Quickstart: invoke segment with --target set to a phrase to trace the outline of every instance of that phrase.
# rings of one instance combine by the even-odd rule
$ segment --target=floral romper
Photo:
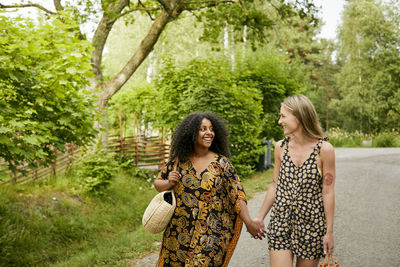
[[[322,176],[318,168],[317,160],[322,142],[327,140],[327,138],[319,138],[318,143],[307,160],[299,166],[296,166],[291,159],[288,150],[289,136],[282,141],[281,147],[286,146],[280,168],[274,204],[272,208],[270,222],[268,226],[267,231],[269,250],[292,250],[295,255],[300,258],[309,260],[318,259],[323,256],[323,238],[326,232],[326,220],[324,210],[322,194]]]

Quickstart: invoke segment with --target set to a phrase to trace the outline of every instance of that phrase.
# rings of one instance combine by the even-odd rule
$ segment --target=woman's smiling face
[[[210,148],[215,135],[211,121],[206,118],[203,118],[203,119],[201,122],[196,143],[198,146],[206,148]]]
[[[278,124],[282,126],[284,131],[284,135],[289,135],[293,133],[301,127],[300,124],[299,120],[295,117],[291,111],[284,106],[282,104],[280,111],[280,117],[278,123]]]

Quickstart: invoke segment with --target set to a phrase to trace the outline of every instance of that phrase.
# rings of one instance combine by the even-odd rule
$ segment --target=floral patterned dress
[[[240,210],[239,199],[247,200],[239,178],[229,160],[221,155],[216,155],[207,168],[202,173],[197,173],[190,160],[179,162],[178,169],[181,175],[181,179],[174,189],[176,200],[176,210],[164,233],[159,259],[157,266],[227,266],[237,243],[243,223],[239,215]],[[160,173],[157,179],[168,179],[168,173],[173,170],[174,161],[169,161]]]
[[[288,145],[290,139],[287,136],[282,142],[281,147],[286,146],[280,168],[274,205],[272,208],[270,222],[267,229],[268,242],[270,250],[292,250],[297,257],[310,260],[317,259],[323,256],[323,238],[326,233],[326,220],[324,210],[322,194],[322,176],[317,164],[317,156],[319,155],[322,142],[327,140],[327,138],[320,138],[312,153],[306,161],[299,166],[296,166],[291,159],[289,154]]]

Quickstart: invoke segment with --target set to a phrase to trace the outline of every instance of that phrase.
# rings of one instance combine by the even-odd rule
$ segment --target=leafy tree
[[[260,134],[260,139],[273,139],[278,140],[284,136],[281,128],[277,123],[279,118],[280,105],[284,98],[290,95],[306,92],[304,77],[303,72],[298,71],[298,62],[286,63],[287,57],[281,53],[277,53],[273,47],[269,46],[265,47],[254,52],[249,52],[246,57],[239,61],[236,78],[240,82],[250,83],[261,92],[262,98],[262,106],[263,110],[262,114],[262,131]]]
[[[90,53],[90,44],[79,40],[74,29],[77,25],[62,23],[58,20],[53,20],[38,26],[17,18],[12,19],[0,15],[0,157],[6,161],[10,169],[15,172],[17,166],[24,162],[34,165],[50,163],[54,157],[55,150],[64,150],[65,143],[73,143],[80,145],[89,142],[95,134],[93,127],[94,114],[92,101],[84,89],[88,83],[86,78],[88,74]]]
[[[118,129],[120,126],[119,118],[122,114],[122,126],[125,130],[125,135],[128,130],[133,135],[135,131],[135,123],[138,126],[143,126],[147,129],[151,127],[153,122],[157,121],[156,114],[158,109],[160,109],[157,102],[157,91],[152,84],[145,83],[135,85],[118,92],[109,103],[108,108],[108,116],[111,129]]]
[[[171,61],[167,63],[167,67],[162,70],[157,86],[160,90],[158,104],[162,108],[158,110],[159,125],[162,125],[171,130],[174,129],[181,119],[189,113],[197,111],[211,111],[217,113],[226,120],[230,130],[230,134],[232,161],[239,173],[243,176],[248,175],[256,165],[259,156],[262,151],[260,146],[261,141],[259,137],[262,128],[262,95],[253,82],[237,80],[231,70],[231,65],[223,60],[195,60],[180,68],[176,67]]]
[[[332,106],[336,113],[336,117],[340,118],[342,127],[348,131],[359,130],[366,132],[379,132],[386,128],[399,129],[400,109],[399,103],[400,87],[400,19],[395,7],[400,5],[400,1],[393,1],[394,6],[371,0],[351,0],[345,7],[343,15],[343,24],[340,29],[339,40],[339,52],[338,57],[341,69],[337,78],[340,90],[340,98],[332,100]]]
[[[327,131],[333,127],[340,127],[340,120],[336,119],[332,116],[329,103],[330,103],[331,99],[337,99],[339,95],[337,82],[335,77],[339,71],[340,66],[333,61],[334,54],[336,47],[332,40],[321,40],[321,49],[319,54],[314,56],[315,60],[313,66],[310,70],[312,72],[310,76],[312,84],[311,89],[307,91],[307,95],[313,103],[319,116],[319,119],[323,128]]]
[[[266,13],[259,10],[260,0],[254,0],[249,1],[235,0],[195,1],[169,0],[149,0],[141,1],[119,0],[108,0],[98,1],[94,0],[78,1],[76,6],[67,1],[63,7],[60,0],[54,0],[55,12],[36,3],[22,4],[0,4],[0,8],[37,7],[47,15],[60,18],[60,14],[66,12],[78,22],[83,23],[93,16],[97,17],[96,30],[92,39],[93,50],[91,55],[92,71],[94,75],[91,81],[91,88],[100,88],[99,101],[100,107],[104,108],[113,95],[121,88],[136,71],[152,50],[167,24],[176,19],[184,12],[193,12],[203,22],[220,30],[228,24],[234,26],[233,30],[243,33],[243,27],[248,27],[248,36],[260,36],[264,28],[271,25],[271,21]],[[127,55],[130,59],[119,71],[107,80],[103,78],[102,59],[107,40],[116,22],[124,18],[127,23],[135,22],[137,12],[147,14],[152,22],[147,33],[143,38],[138,46]],[[283,16],[288,16],[297,12],[303,15],[313,12],[314,3],[310,0],[297,1],[268,1]],[[82,33],[81,37],[86,38]]]

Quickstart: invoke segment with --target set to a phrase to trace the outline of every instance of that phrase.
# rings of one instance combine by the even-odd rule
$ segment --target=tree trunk
[[[91,59],[92,69],[94,76],[90,81],[92,88],[95,88],[103,82],[102,69],[101,65],[102,61],[102,56],[107,39],[111,31],[113,26],[118,18],[123,9],[128,5],[129,1],[128,0],[120,1],[118,5],[113,7],[108,7],[100,21],[98,25],[94,34],[92,43],[94,48]]]
[[[99,87],[103,90],[100,94],[99,101],[100,108],[105,108],[108,102],[113,95],[120,90],[120,89],[128,80],[146,58],[153,48],[166,25],[180,14],[182,12],[179,10],[175,10],[174,14],[169,14],[166,10],[162,10],[160,14],[153,23],[149,30],[149,31],[145,38],[141,42],[139,47],[135,53],[128,62],[119,73],[114,76],[111,80],[104,84]]]

